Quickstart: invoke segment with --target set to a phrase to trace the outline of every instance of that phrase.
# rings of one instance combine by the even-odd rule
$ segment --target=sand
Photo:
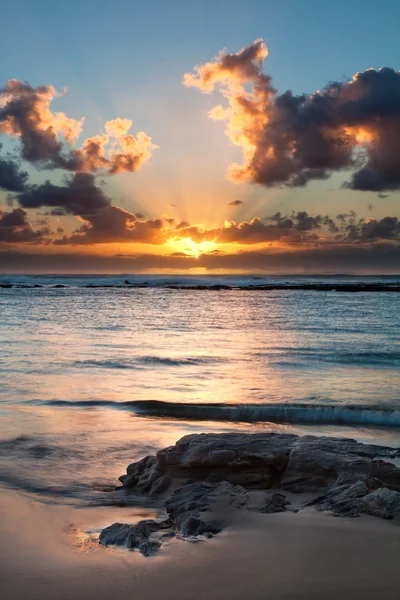
[[[171,541],[156,557],[146,558],[135,552],[104,549],[78,533],[80,528],[87,531],[104,526],[121,518],[139,518],[131,508],[122,512],[117,509],[75,509],[39,503],[18,493],[2,490],[0,494],[0,595],[2,600],[65,600],[127,598],[146,600],[195,600],[318,599],[400,599],[400,526],[370,516],[359,519],[340,519],[309,509],[296,514],[288,513],[265,515],[242,512],[226,531],[211,540],[193,544],[180,540]],[[70,523],[76,523],[78,527],[63,531]]]

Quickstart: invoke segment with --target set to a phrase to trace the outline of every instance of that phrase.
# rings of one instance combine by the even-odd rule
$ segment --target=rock
[[[312,436],[305,436],[296,440],[291,449],[287,466],[281,478],[281,488],[297,493],[310,492],[316,492],[345,481],[349,484],[353,483],[361,477],[375,477],[391,488],[400,489],[400,470],[394,465],[375,458],[386,455],[392,457],[395,453],[394,449],[362,444],[350,439],[332,438],[320,438]]]
[[[279,482],[280,476],[287,463],[291,446],[298,436],[283,434],[234,434],[205,434],[185,436],[174,446],[161,450],[153,457],[148,457],[127,467],[127,475],[120,478],[124,487],[131,488],[141,493],[149,493],[151,489],[156,490],[153,484],[159,478],[168,475],[171,483],[178,485],[184,480],[205,481],[210,474],[218,480],[257,489],[267,489],[275,482]]]
[[[400,492],[386,488],[378,488],[363,497],[362,512],[372,515],[384,518],[392,518],[397,515],[400,515]]]
[[[267,492],[265,494],[265,499],[263,504],[259,510],[259,512],[268,514],[282,512],[286,510],[286,508],[290,503],[284,494]]]
[[[161,543],[157,541],[156,541],[147,540],[143,541],[137,546],[139,551],[141,552],[143,556],[147,557],[151,556],[157,552],[161,546]]]
[[[234,485],[241,485],[248,489],[268,489],[272,487],[299,493],[308,492],[321,492],[334,485],[351,484],[363,477],[376,478],[386,487],[400,491],[400,469],[393,464],[381,460],[382,456],[395,457],[396,449],[362,444],[350,439],[307,436],[301,437],[290,434],[275,434],[271,433],[257,434],[229,433],[225,434],[202,434],[185,436],[173,446],[159,451],[155,456],[147,457],[127,467],[127,476],[120,477],[123,487],[133,489],[140,493],[155,496],[171,487],[181,485],[185,480],[202,481],[226,481]]]
[[[213,509],[219,505],[225,509],[232,508],[241,508],[247,503],[248,499],[246,490],[240,486],[234,486],[227,482],[213,483],[198,482],[188,484],[176,490],[165,503],[165,507],[170,518],[179,532],[186,536],[191,536],[217,533],[222,530],[223,522],[221,516],[212,515]],[[211,516],[199,515],[208,512]]]
[[[344,484],[335,486],[325,494],[314,499],[308,505],[314,505],[318,510],[331,512],[337,516],[342,516],[355,517],[361,515],[362,507],[361,499],[372,490],[376,488],[378,484],[375,480],[361,479],[350,485]]]
[[[159,477],[159,478],[155,480],[150,489],[149,495],[152,496],[158,496],[168,488],[171,482],[171,479],[169,475],[163,475]]]
[[[126,524],[116,523],[102,530],[100,536],[99,543],[106,546],[113,545],[120,546],[124,546],[130,549],[137,549],[145,556],[149,556],[155,553],[162,544],[157,540],[151,540],[150,537],[153,533],[168,526],[164,523],[158,523],[153,520],[143,520],[134,525]]]
[[[223,530],[232,511],[245,509],[266,513],[286,511],[289,503],[283,492],[306,493],[319,493],[309,504],[318,510],[327,511],[340,516],[358,516],[363,513],[390,519],[400,513],[400,469],[392,462],[383,461],[384,456],[392,459],[400,456],[399,449],[362,444],[350,439],[267,433],[258,434],[228,433],[224,434],[203,434],[186,436],[171,446],[128,466],[126,475],[121,476],[122,488],[129,499],[130,492],[141,495],[146,502],[161,505],[162,500],[170,520],[159,524],[152,520],[142,521],[136,525],[116,524],[101,531],[100,543],[138,548],[145,556],[153,554],[164,541],[177,533],[194,542],[201,536],[210,537]],[[162,529],[167,532],[155,539],[154,534]]]
[[[236,485],[223,481],[218,483],[202,482],[197,482],[185,485],[175,491],[165,503],[165,507],[171,520],[178,532],[185,536],[214,535],[224,528],[228,516],[233,510],[247,509],[265,513],[284,512],[289,502],[283,494],[272,492],[254,492],[246,490],[243,486]]]
[[[337,516],[344,516],[357,517],[364,513],[388,519],[395,517],[398,513],[400,516],[400,492],[383,487],[379,487],[379,480],[373,479],[360,480],[349,486],[344,485],[334,488],[325,495],[317,498],[310,503],[315,506],[318,510],[325,510],[330,511]]]

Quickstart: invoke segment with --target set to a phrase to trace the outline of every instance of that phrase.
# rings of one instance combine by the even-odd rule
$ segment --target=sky
[[[400,272],[400,43],[398,35],[400,8],[398,1],[257,1],[113,1],[55,2],[18,0],[9,7],[0,42],[2,61],[0,68],[0,271],[7,272],[259,271],[266,272]]]

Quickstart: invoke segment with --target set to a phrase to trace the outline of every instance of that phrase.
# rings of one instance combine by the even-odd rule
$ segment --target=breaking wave
[[[169,418],[205,421],[254,422],[265,422],[299,424],[363,425],[368,426],[391,427],[400,427],[400,409],[379,406],[304,404],[299,403],[283,404],[270,403],[258,404],[182,403],[155,401],[134,401],[118,402],[103,400],[73,401],[56,400],[48,402],[37,403],[55,406],[92,408],[98,407],[128,410],[142,416],[160,418]]]

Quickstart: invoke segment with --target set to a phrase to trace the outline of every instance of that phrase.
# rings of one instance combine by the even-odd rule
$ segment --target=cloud
[[[13,160],[8,153],[4,159],[1,155],[0,158],[0,188],[12,192],[19,192],[25,189],[28,181],[28,176],[27,172],[21,170],[19,164]],[[0,150],[3,148],[2,144],[0,144]]]
[[[84,140],[80,148],[76,149],[73,145],[81,133],[84,121],[70,118],[61,112],[55,113],[51,111],[50,106],[53,100],[61,95],[51,85],[35,87],[14,79],[9,81],[4,88],[0,88],[0,133],[19,137],[21,144],[21,155],[23,159],[42,168],[52,169],[57,168],[78,172],[90,172],[103,171],[110,174],[136,171],[150,159],[152,151],[156,147],[146,133],[138,132],[135,137],[128,133],[132,125],[132,120],[119,118],[105,123],[105,133]]]
[[[226,204],[226,206],[239,206],[243,204],[243,201],[237,199],[237,200],[232,201]]]
[[[303,246],[334,246],[340,244],[368,244],[381,240],[389,240],[396,243],[400,242],[400,223],[397,217],[388,216],[379,220],[358,218],[354,211],[334,217],[327,215],[317,215],[313,216],[304,211],[293,212],[289,214],[276,213],[263,219],[256,217],[251,220],[237,223],[233,220],[225,222],[221,228],[208,229],[186,223],[180,223],[169,234],[177,239],[184,239],[189,238],[194,242],[199,244],[205,241],[211,241],[217,244],[231,244],[252,245],[256,244],[285,245],[294,248],[299,248]]]
[[[194,242],[211,241],[222,244],[226,243],[255,244],[270,243],[283,241],[288,244],[298,245],[318,241],[320,237],[316,234],[317,230],[325,229],[327,233],[336,233],[340,231],[340,226],[344,229],[347,224],[346,215],[342,223],[338,224],[329,216],[311,216],[305,210],[287,215],[283,215],[279,212],[272,216],[261,219],[257,216],[251,220],[237,223],[233,220],[225,222],[221,228],[207,229],[185,223],[176,227],[181,238],[191,238]]]
[[[154,270],[182,271],[200,268],[211,271],[216,270],[228,271],[233,270],[272,273],[380,273],[398,273],[400,269],[400,245],[394,247],[389,244],[375,244],[369,247],[355,246],[344,246],[309,248],[292,251],[249,251],[237,253],[213,253],[202,255],[197,259],[177,253],[165,256],[148,254],[131,256],[104,256],[81,253],[48,253],[30,254],[26,252],[8,251],[4,252],[0,251],[0,268],[3,273],[69,273],[73,272],[86,273],[132,273]]]
[[[400,241],[400,220],[396,217],[391,217],[387,216],[379,220],[372,219],[368,219],[364,222],[360,224],[359,231],[358,240],[362,242],[374,241],[379,239],[383,241],[383,239]]]
[[[313,179],[326,179],[334,171],[353,169],[353,174],[346,186],[351,189],[367,191],[395,190],[400,188],[400,73],[390,68],[372,69],[356,74],[348,83],[331,82],[323,89],[310,95],[295,95],[289,90],[279,96],[272,85],[271,78],[262,72],[263,61],[268,53],[262,40],[258,40],[234,54],[222,52],[212,61],[195,68],[194,74],[185,74],[184,85],[198,89],[204,93],[211,93],[217,88],[227,100],[227,107],[217,106],[208,113],[212,119],[225,121],[228,138],[243,151],[244,164],[231,164],[229,177],[236,182],[251,182],[269,186],[283,185],[292,186],[303,186]]]
[[[149,220],[139,220],[136,215],[111,204],[111,199],[107,197],[103,189],[97,186],[93,175],[86,173],[77,173],[62,185],[54,185],[48,181],[41,185],[33,186],[18,196],[18,202],[25,209],[51,208],[50,215],[70,214],[79,218],[84,223],[73,234],[54,241],[55,244],[90,244],[99,243],[139,241],[143,243],[162,244],[167,240],[161,219]]]
[[[306,211],[283,213],[279,212],[264,218],[256,217],[248,221],[237,222],[233,220],[225,221],[222,226],[209,229],[184,221],[177,222],[174,218],[164,218],[147,219],[140,213],[135,214],[113,205],[103,189],[96,184],[95,177],[88,173],[76,173],[65,181],[64,185],[55,185],[48,181],[43,184],[30,187],[18,194],[14,195],[23,209],[37,210],[43,208],[51,209],[41,214],[45,216],[73,215],[81,221],[81,226],[71,233],[52,240],[55,245],[81,245],[111,243],[129,243],[138,242],[157,245],[162,245],[169,241],[192,240],[189,245],[202,243],[254,245],[255,244],[284,245],[296,248],[313,245],[367,244],[380,240],[387,240],[396,243],[400,241],[400,226],[397,217],[389,216],[379,220],[358,218],[354,210],[334,216],[325,215],[311,215]]]
[[[27,243],[43,243],[50,232],[47,226],[43,227],[38,230],[34,230],[30,222],[29,223],[27,212],[21,208],[16,208],[9,212],[5,212],[0,206],[0,243],[12,244]]]

